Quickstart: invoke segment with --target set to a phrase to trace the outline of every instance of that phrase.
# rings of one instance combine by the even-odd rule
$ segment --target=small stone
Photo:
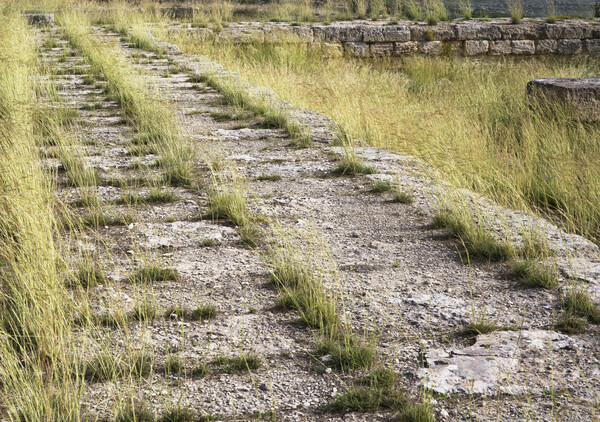
[[[268,386],[264,383],[260,383],[262,384],[259,384],[258,388],[262,391],[268,391]]]

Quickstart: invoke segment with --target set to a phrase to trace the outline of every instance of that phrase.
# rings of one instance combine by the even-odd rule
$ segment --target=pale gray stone
[[[379,27],[372,26],[363,28],[363,42],[405,42],[410,41],[411,37],[410,29],[405,26],[401,26]]]
[[[538,40],[536,43],[536,54],[555,54],[557,51],[557,41],[553,39],[541,39],[543,40]]]
[[[23,14],[27,21],[30,25],[43,26],[54,26],[54,14],[30,13],[32,14]]]
[[[511,43],[512,49],[513,54],[520,55],[530,55],[535,54],[535,42],[532,40],[512,40]]]
[[[359,57],[369,57],[369,46],[367,43],[359,42],[345,42],[344,45],[344,52],[352,56]]]
[[[442,49],[443,45],[441,41],[431,41],[429,42],[419,42],[418,45],[418,49],[420,53],[428,55],[439,55],[442,53]]]
[[[592,53],[596,53],[600,52],[600,39],[589,39],[584,41],[585,48],[588,52]]]
[[[373,56],[388,56],[393,54],[394,52],[394,43],[372,43],[374,44],[370,44],[370,54]]]
[[[394,44],[394,55],[399,56],[411,54],[415,53],[418,49],[418,45],[417,42],[411,41],[407,42],[397,43]]]
[[[560,40],[557,40],[557,53],[562,54],[568,55],[577,54],[581,53],[583,44],[581,40],[577,39],[564,39]]]
[[[467,40],[464,44],[464,55],[469,56],[478,55],[487,53],[489,49],[489,41],[483,40]]]
[[[507,40],[503,40],[499,41],[491,41],[490,44],[489,54],[492,55],[507,55],[512,53],[512,48],[511,41]]]
[[[572,114],[573,118],[584,121],[600,120],[600,77],[593,77],[591,78],[559,78],[539,79],[532,81],[527,84],[527,90],[528,94],[542,100],[560,103],[568,105],[568,109]]]
[[[551,331],[533,330],[529,331],[501,331],[478,336],[475,344],[449,352],[439,349],[427,351],[427,366],[421,369],[419,374],[426,388],[437,393],[444,394],[450,393],[495,395],[500,392],[507,394],[521,394],[533,391],[542,391],[547,389],[547,375],[545,366],[552,361],[551,355],[558,350],[578,350],[577,342],[571,337]],[[558,383],[568,383],[568,375],[556,377]],[[524,361],[528,361],[528,371],[517,371]],[[518,372],[527,372],[520,376]],[[565,369],[554,368],[559,371]]]

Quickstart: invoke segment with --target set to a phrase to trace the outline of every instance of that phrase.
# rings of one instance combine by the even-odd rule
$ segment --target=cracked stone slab
[[[549,387],[548,376],[552,376],[557,387],[580,376],[573,361],[568,367],[554,366],[554,373],[550,374],[547,370],[547,365],[564,359],[566,354],[577,352],[579,348],[576,340],[568,336],[551,331],[539,330],[529,331],[501,331],[478,336],[474,345],[448,351],[437,349],[427,351],[426,367],[421,369],[419,374],[423,383],[429,390],[442,394],[456,393],[461,394],[478,394],[491,395],[501,392],[507,394],[521,394],[546,391]]]

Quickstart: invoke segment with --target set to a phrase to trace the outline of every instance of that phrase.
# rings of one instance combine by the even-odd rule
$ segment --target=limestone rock
[[[420,370],[420,377],[427,388],[437,393],[444,394],[452,393],[493,395],[502,392],[506,394],[520,394],[547,389],[549,384],[546,366],[554,359],[554,370],[555,384],[566,383],[573,376],[577,377],[576,364],[571,364],[564,350],[572,353],[578,349],[576,341],[572,338],[552,331],[538,330],[529,331],[501,331],[478,336],[474,345],[447,352],[439,349],[427,351],[426,367]]]
[[[591,78],[557,78],[539,79],[532,81],[527,84],[527,90],[528,94],[542,100],[566,104],[573,117],[578,120],[587,121],[592,121],[600,119],[600,77],[593,77]]]
[[[54,14],[31,13],[30,14],[26,14],[22,15],[27,19],[28,24],[39,26],[54,26]]]

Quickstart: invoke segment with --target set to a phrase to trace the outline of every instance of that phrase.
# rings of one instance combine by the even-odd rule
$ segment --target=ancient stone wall
[[[569,55],[600,52],[600,21],[568,20],[553,24],[534,21],[529,21],[516,25],[511,23],[506,19],[497,19],[489,22],[471,21],[439,24],[435,26],[405,22],[393,25],[377,23],[359,23],[347,22],[328,25],[319,24],[309,25],[268,24],[260,26],[252,24],[233,24],[223,32],[215,35],[218,39],[239,42],[255,41],[259,37],[276,41],[281,34],[292,33],[309,43],[320,39],[326,47],[351,55],[361,57],[384,56],[401,56],[409,54],[443,55],[458,54],[467,56],[490,55],[494,56],[509,55],[533,55],[552,54]],[[199,31],[205,34],[212,32],[208,29],[190,29],[192,31]]]

